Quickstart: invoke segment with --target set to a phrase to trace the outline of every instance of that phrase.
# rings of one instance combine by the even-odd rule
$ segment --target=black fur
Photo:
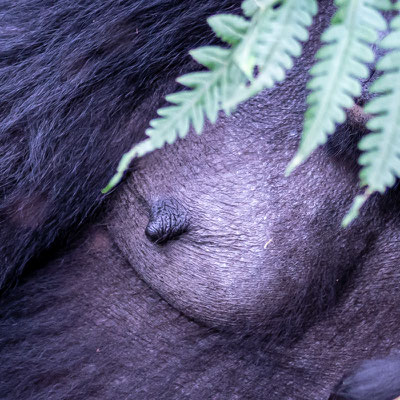
[[[237,12],[240,0],[80,0],[2,0],[0,6],[0,290],[0,399],[17,399],[263,399],[326,400],[336,384],[335,398],[389,400],[400,394],[400,363],[396,358],[367,362],[339,382],[346,370],[359,359],[369,358],[376,345],[378,354],[399,344],[397,287],[391,268],[398,263],[398,236],[380,239],[373,228],[393,221],[396,198],[379,203],[365,225],[373,233],[353,247],[358,250],[349,260],[343,255],[343,269],[323,271],[325,261],[338,255],[327,240],[322,255],[315,259],[316,270],[308,271],[308,281],[288,303],[288,313],[272,315],[282,335],[292,326],[300,327],[295,339],[286,343],[268,343],[266,335],[246,329],[238,332],[209,328],[179,312],[165,301],[136,274],[101,224],[107,205],[100,191],[112,174],[123,152],[142,138],[144,128],[159,105],[169,81],[188,68],[188,50],[214,40],[205,18],[217,12]],[[164,212],[165,200],[154,199],[148,215],[134,214],[134,218],[147,220],[149,239],[166,244],[150,251],[171,261],[174,254],[166,241],[191,232],[189,212],[182,204]],[[307,214],[307,218],[316,218],[314,233],[300,232],[303,221],[291,221],[296,240],[285,244],[295,268],[298,243],[311,246],[303,251],[307,255],[320,248],[319,240],[336,225],[338,208],[347,206],[346,199],[339,203],[325,204],[319,215]],[[283,119],[280,110],[291,109],[297,119],[301,109],[293,100],[306,80],[304,75],[278,107],[242,125],[240,115],[250,115],[240,109],[234,121],[241,128],[249,126],[252,133]],[[345,173],[354,173],[354,141],[343,136],[359,137],[360,127],[343,124],[329,142],[326,153],[342,163],[345,158],[351,167],[340,165]],[[212,254],[224,239],[230,240],[225,250],[229,256],[246,239],[229,236],[230,225],[205,238],[194,229],[195,241],[189,256],[205,258],[202,250],[208,246]],[[385,276],[374,281],[361,273],[369,254],[380,262],[384,253],[382,268],[370,274]],[[292,198],[287,203],[290,213],[275,224],[277,237],[287,238],[286,221],[297,217],[298,210],[289,208]],[[268,179],[277,186],[270,192],[281,200],[280,173],[272,172]],[[367,277],[369,297],[359,297],[356,288]],[[136,248],[129,248],[147,261],[145,245],[141,241]],[[190,174],[207,176],[199,155],[200,173],[194,163]],[[243,220],[239,206],[230,217]],[[212,145],[203,151],[218,151],[222,144]],[[375,337],[382,325],[388,337]],[[219,305],[218,296],[210,313],[213,317]],[[318,298],[319,309],[308,301],[313,296]],[[271,142],[271,152],[284,146]],[[356,226],[355,231],[362,236],[364,225]],[[341,241],[343,254],[348,250],[346,240]],[[296,68],[304,72],[302,58]],[[291,282],[277,282],[286,289]],[[138,189],[132,197],[141,198]]]
[[[238,7],[239,1],[230,0],[193,2],[160,0],[126,1],[92,1],[4,0],[0,6],[0,221],[0,288],[15,279],[31,260],[61,236],[64,241],[70,234],[70,227],[79,225],[96,210],[104,199],[100,192],[112,174],[122,154],[140,139],[134,112],[153,91],[170,78],[178,76],[178,71],[188,59],[188,50],[211,40],[213,36],[206,24],[206,17],[220,11],[231,11]]]

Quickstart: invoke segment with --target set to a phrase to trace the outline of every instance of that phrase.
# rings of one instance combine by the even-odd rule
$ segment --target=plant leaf
[[[337,124],[344,122],[345,118],[344,109],[351,107],[354,103],[353,99],[361,94],[360,78],[367,78],[369,74],[368,64],[374,61],[374,54],[370,47],[378,38],[378,32],[387,30],[387,22],[377,9],[387,9],[390,5],[390,1],[382,0],[336,0],[335,3],[338,7],[330,26],[322,35],[323,46],[316,55],[317,63],[310,71],[312,78],[308,85],[311,92],[307,99],[308,107],[305,116],[302,137],[297,153],[288,166],[286,174],[290,173],[293,169],[306,160],[315,149],[326,142],[329,134],[334,132]]]
[[[233,110],[237,105],[258,93],[264,89],[273,87],[275,83],[284,80],[286,76],[286,71],[293,67],[293,58],[300,56],[302,49],[301,42],[308,40],[308,32],[307,28],[311,25],[313,16],[317,13],[317,3],[313,0],[286,0],[276,10],[268,9],[259,15],[256,27],[253,31],[248,43],[242,42],[246,50],[241,55],[238,51],[238,62],[242,60],[240,66],[248,76],[253,76],[255,65],[259,70],[255,78],[250,80],[250,85],[244,84],[237,88],[235,95],[230,97],[225,107]]]
[[[225,42],[234,45],[238,44],[244,37],[249,27],[250,23],[249,21],[242,17],[230,14],[221,14],[207,18],[208,23],[217,36]]]
[[[360,141],[359,147],[363,152],[359,159],[359,164],[363,166],[360,172],[361,186],[367,186],[364,196],[361,196],[362,200],[356,198],[350,211],[344,219],[343,224],[349,224],[358,214],[360,209],[372,192],[384,193],[387,188],[394,186],[396,179],[400,177],[400,39],[400,15],[391,21],[391,33],[378,44],[382,48],[391,51],[378,61],[376,69],[383,73],[373,84],[370,91],[379,95],[371,100],[365,107],[365,112],[373,115],[367,125],[371,132]],[[400,0],[395,4],[400,10]]]
[[[237,105],[265,87],[267,80],[278,81],[284,78],[286,69],[292,67],[292,57],[299,55],[301,51],[300,40],[307,39],[308,33],[305,27],[311,24],[312,16],[316,11],[316,0],[247,0],[243,4],[243,9],[246,16],[252,16],[251,21],[235,15],[223,14],[209,18],[209,23],[216,35],[233,47],[227,48],[219,46],[205,46],[191,51],[190,53],[194,59],[209,70],[187,74],[176,80],[189,89],[166,96],[166,100],[173,104],[157,111],[160,118],[152,120],[146,133],[150,138],[139,144],[125,154],[118,167],[117,174],[119,180],[133,158],[161,147],[166,143],[172,143],[179,137],[184,138],[192,125],[197,134],[202,130],[206,117],[212,122],[216,121],[220,109],[229,114]],[[258,86],[247,90],[257,68],[263,72],[264,80],[258,80]],[[113,177],[112,184],[118,183],[118,179]],[[268,52],[274,52],[270,57]],[[268,67],[268,74],[264,73]]]
[[[360,141],[359,148],[365,152],[360,156],[359,163],[364,166],[360,173],[361,185],[369,187],[371,191],[385,192],[386,188],[394,185],[396,178],[400,177],[400,62],[400,16],[398,16],[392,22],[391,26],[393,30],[379,45],[385,49],[393,49],[377,63],[376,69],[384,73],[372,86],[370,91],[380,94],[366,105],[365,111],[373,115],[367,126],[372,132]]]

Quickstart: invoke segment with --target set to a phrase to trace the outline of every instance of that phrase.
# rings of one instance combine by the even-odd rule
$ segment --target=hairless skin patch
[[[177,239],[179,236],[187,231],[189,226],[189,219],[187,211],[177,200],[170,198],[172,199],[163,199],[156,202],[152,205],[150,212],[149,222],[146,228],[145,233],[148,239],[153,242],[161,245],[172,239]]]

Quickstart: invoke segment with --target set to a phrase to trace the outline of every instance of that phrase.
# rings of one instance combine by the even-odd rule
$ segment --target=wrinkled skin
[[[92,215],[75,234],[78,210],[66,221],[58,221],[56,239],[46,239],[53,209],[65,211],[62,204],[63,188],[38,195],[32,188],[28,207],[21,203],[21,193],[9,193],[2,232],[20,230],[26,236],[12,248],[3,245],[3,251],[10,261],[25,251],[31,260],[25,267],[5,265],[4,281],[10,282],[10,276],[19,276],[19,285],[4,292],[0,305],[0,399],[318,399],[359,399],[390,400],[400,394],[399,363],[396,353],[400,346],[400,295],[398,290],[400,245],[399,191],[371,199],[360,218],[346,230],[340,228],[341,220],[358,190],[355,140],[364,133],[364,117],[351,109],[348,122],[339,128],[329,142],[286,179],[283,171],[297,148],[305,105],[307,73],[318,45],[318,36],[333,12],[329,1],[321,1],[321,10],[311,30],[311,40],[285,82],[243,104],[231,118],[222,116],[214,127],[208,124],[202,137],[190,134],[188,138],[135,161],[129,174],[117,190],[102,204],[88,193],[82,200],[80,189],[97,176],[97,190],[106,180],[98,176],[105,170],[85,153],[79,165],[93,166],[93,175],[76,180],[77,188],[70,195],[80,206],[79,215]],[[139,140],[163,93],[176,89],[171,76],[163,70],[161,84],[141,100],[110,156],[114,164],[130,139]],[[107,147],[99,141],[86,151],[100,157]],[[49,186],[54,173],[43,168],[41,179]],[[70,232],[71,239],[61,245],[63,231]],[[390,356],[387,360],[366,362],[357,370],[362,361]],[[206,1],[204,13],[216,12]],[[221,2],[221,10],[238,5]],[[70,166],[72,175],[76,172],[71,154]],[[140,1],[130,1],[130,7],[142,5]],[[64,25],[72,23],[64,16]],[[101,212],[90,213],[96,206]],[[42,252],[53,243],[50,251]]]

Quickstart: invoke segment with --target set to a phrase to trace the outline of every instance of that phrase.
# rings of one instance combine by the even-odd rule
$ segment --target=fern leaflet
[[[297,153],[290,163],[287,169],[287,175],[301,163],[320,145],[325,143],[329,134],[334,132],[337,124],[343,123],[346,118],[345,109],[354,106],[354,98],[361,95],[361,86],[359,79],[368,78],[369,72],[367,64],[374,61],[374,53],[369,46],[378,40],[378,32],[386,30],[387,24],[378,9],[387,9],[391,6],[389,0],[335,0],[338,9],[331,22],[330,26],[323,34],[321,38],[325,44],[317,53],[316,57],[318,61],[310,72],[313,78],[307,86],[311,91],[307,99],[308,108],[305,114],[304,124],[301,142]]]
[[[157,148],[161,148],[166,143],[172,143],[179,137],[184,138],[192,125],[196,133],[201,133],[206,116],[213,124],[216,120],[220,109],[228,114],[234,110],[238,104],[265,88],[270,87],[277,81],[283,80],[287,69],[291,68],[293,64],[292,58],[301,55],[301,46],[299,42],[308,38],[306,27],[310,25],[317,10],[317,0],[245,0],[242,6],[244,14],[251,19],[229,14],[222,14],[208,18],[208,23],[219,38],[231,46],[231,49],[217,46],[206,46],[189,52],[197,62],[206,67],[208,71],[189,73],[176,80],[189,89],[166,96],[166,100],[173,105],[159,109],[158,113],[161,118],[153,119],[145,133],[150,137],[134,147],[122,157],[115,174],[103,192],[107,192],[119,182],[133,158],[143,155]]]
[[[230,98],[226,108],[231,109],[236,108],[239,103],[248,99],[266,88],[272,88],[276,82],[284,81],[286,75],[286,71],[293,67],[293,58],[300,57],[302,50],[301,42],[308,40],[308,28],[312,22],[312,17],[317,13],[317,5],[315,1],[305,0],[286,0],[277,12],[271,14],[271,18],[265,18],[259,22],[254,43],[245,47],[253,52],[246,58],[254,61],[254,65],[251,65],[251,72],[253,75],[255,65],[259,66],[259,70],[254,79],[250,79],[250,84],[243,84],[239,87],[234,96]],[[243,56],[241,60],[246,60]]]
[[[370,91],[379,95],[370,101],[365,107],[365,111],[373,116],[367,124],[367,126],[371,132],[359,142],[359,148],[364,151],[359,160],[359,164],[363,166],[360,174],[361,186],[367,186],[364,194],[357,197],[350,211],[343,222],[344,227],[348,225],[352,220],[358,216],[360,208],[373,192],[383,193],[388,187],[392,187],[400,176],[400,16],[396,16],[391,23],[391,33],[380,42],[380,47],[391,51],[378,61],[376,69],[384,74],[375,81]],[[395,6],[400,10],[400,0]]]

